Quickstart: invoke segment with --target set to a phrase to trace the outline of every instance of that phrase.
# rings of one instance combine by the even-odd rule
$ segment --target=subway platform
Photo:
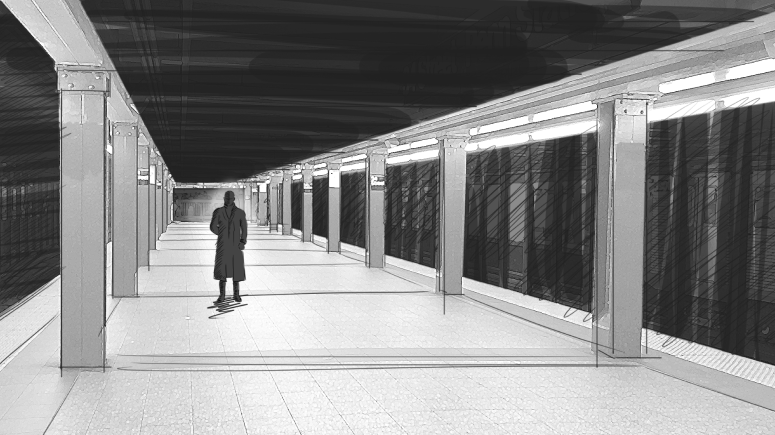
[[[218,284],[212,278],[215,238],[203,223],[172,223],[151,255],[151,265],[139,269],[139,294],[135,298],[109,299],[106,330],[107,367],[91,370],[59,369],[59,321],[45,323],[32,340],[20,347],[0,367],[0,434],[772,434],[775,412],[654,371],[637,361],[595,358],[589,344],[486,306],[464,296],[442,296],[419,275],[392,266],[371,270],[355,255],[328,253],[319,245],[269,231],[266,227],[251,226],[245,252],[247,279],[241,286],[242,304],[230,301],[226,309],[213,306]],[[55,284],[17,311],[20,319],[57,309],[58,287]],[[0,328],[10,332],[10,316],[0,321]],[[38,311],[23,317],[25,308]]]

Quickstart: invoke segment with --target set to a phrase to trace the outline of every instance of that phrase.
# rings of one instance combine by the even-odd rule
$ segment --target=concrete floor
[[[152,267],[140,269],[140,297],[115,301],[108,325],[106,371],[58,371],[58,321],[53,322],[0,372],[0,391],[14,393],[0,396],[0,433],[93,434],[684,434],[773,434],[775,413],[652,371],[634,362],[595,360],[589,345],[460,297],[446,297],[446,313],[442,313],[442,298],[427,287],[315,246],[252,226],[246,251],[247,281],[242,284],[243,306],[220,314],[210,307],[218,291],[212,276],[214,237],[202,224],[175,224],[163,235],[151,257]]]

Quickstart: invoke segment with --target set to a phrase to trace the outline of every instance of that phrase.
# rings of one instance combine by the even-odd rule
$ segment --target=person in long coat
[[[243,250],[245,246],[247,237],[247,222],[245,212],[236,206],[234,192],[228,190],[224,196],[224,206],[216,209],[213,213],[210,225],[210,231],[217,235],[216,251],[214,273],[214,279],[219,281],[220,296],[214,303],[221,303],[225,301],[225,288],[227,278],[232,278],[233,283],[234,299],[237,303],[242,301],[239,292],[239,282],[245,280],[245,271]]]

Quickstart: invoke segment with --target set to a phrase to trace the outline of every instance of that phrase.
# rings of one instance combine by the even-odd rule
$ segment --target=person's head
[[[228,206],[233,204],[235,200],[235,195],[233,191],[227,191],[224,195],[224,206]]]

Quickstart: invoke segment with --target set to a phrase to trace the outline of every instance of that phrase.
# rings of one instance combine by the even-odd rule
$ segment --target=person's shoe
[[[219,289],[220,293],[219,298],[214,301],[215,304],[219,304],[225,302],[226,299],[225,294],[225,282],[221,281],[220,283],[219,281]]]
[[[239,294],[239,282],[233,282],[233,290],[234,296],[233,298],[235,302],[241,302],[242,300]]]

